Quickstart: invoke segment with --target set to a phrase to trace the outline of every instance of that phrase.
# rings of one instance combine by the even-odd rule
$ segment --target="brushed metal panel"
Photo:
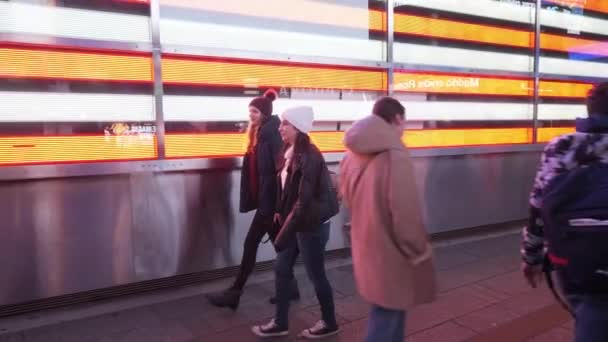
[[[510,154],[498,154],[436,157],[432,158],[414,158],[415,173],[427,228],[432,233],[510,221],[525,218],[527,214],[527,200],[539,158],[537,153],[514,153]]]
[[[138,172],[120,175],[30,180],[0,182],[0,212],[3,218],[0,239],[0,305],[4,305],[147,280],[238,265],[243,251],[243,245],[253,213],[238,214],[240,158],[206,160],[205,169],[168,172]],[[420,155],[413,158],[416,179],[427,228],[432,233],[521,219],[527,215],[527,197],[539,159],[539,151],[466,155]],[[328,250],[349,246],[349,237],[342,227],[349,218],[345,209],[333,220]],[[272,260],[276,256],[271,244],[262,244],[259,249],[258,261]],[[337,171],[338,165],[334,162],[329,167]]]
[[[0,303],[6,304],[111,286],[132,281],[130,263],[131,259],[129,234],[131,223],[128,177],[81,178],[40,181],[7,182],[0,184],[0,198],[3,217],[0,257],[1,261],[0,274],[1,282]]]

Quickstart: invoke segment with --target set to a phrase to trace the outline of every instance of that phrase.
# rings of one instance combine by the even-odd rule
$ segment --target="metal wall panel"
[[[208,169],[170,172],[141,172],[120,175],[0,182],[0,208],[3,220],[0,243],[0,305],[9,304],[160,278],[238,265],[242,254],[242,246],[253,214],[238,214],[238,206],[240,173],[238,169],[239,159],[219,160]],[[527,197],[538,160],[539,151],[450,156],[414,156],[415,172],[428,230],[433,233],[522,219],[527,213]],[[348,247],[348,237],[342,228],[347,218],[344,211],[333,219],[328,249]],[[260,245],[258,261],[272,260],[276,255],[270,243]]]
[[[7,304],[100,288],[133,281],[131,274],[133,267],[130,243],[132,223],[128,176],[117,176],[13,182],[0,183],[0,196],[2,216],[0,259],[0,304]]]

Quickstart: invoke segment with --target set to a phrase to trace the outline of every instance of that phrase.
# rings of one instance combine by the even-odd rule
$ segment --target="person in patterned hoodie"
[[[558,176],[577,168],[583,167],[595,162],[608,163],[608,81],[596,85],[590,91],[586,100],[587,104],[588,118],[580,118],[576,120],[576,132],[560,136],[552,140],[545,148],[541,158],[541,164],[536,176],[530,198],[530,211],[528,224],[524,227],[521,250],[523,262],[522,267],[523,275],[531,286],[535,288],[542,279],[545,254],[545,242],[543,230],[543,221],[541,217],[542,204],[542,197],[550,182]],[[608,294],[604,296],[574,293],[565,293],[567,300],[576,316],[575,342],[583,342],[608,341]]]

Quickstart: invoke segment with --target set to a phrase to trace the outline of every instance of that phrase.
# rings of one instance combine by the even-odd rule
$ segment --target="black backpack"
[[[552,268],[557,272],[566,293],[587,294],[608,294],[608,164],[595,162],[586,166],[579,167],[557,177],[551,181],[542,198],[542,206],[541,213],[544,224],[544,230],[548,251],[547,255]]]

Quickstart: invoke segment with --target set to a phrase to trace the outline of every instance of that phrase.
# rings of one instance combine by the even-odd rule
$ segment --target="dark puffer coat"
[[[310,143],[305,150],[294,155],[285,183],[284,189],[278,186],[276,211],[281,217],[280,222],[275,222],[273,233],[277,235],[274,239],[275,248],[278,252],[283,249],[291,239],[295,237],[295,232],[310,231],[319,228],[321,224],[337,214],[339,209],[336,191],[334,187],[326,164],[322,154],[314,144]],[[277,184],[281,183],[280,171],[276,180]]]
[[[276,171],[278,159],[282,149],[283,144],[278,131],[280,120],[275,116],[271,116],[268,120],[263,123],[257,134],[257,145],[252,153],[247,153],[244,158],[241,176],[240,201],[240,212],[247,212],[257,209],[259,214],[265,216],[273,216],[275,207],[277,190]]]

